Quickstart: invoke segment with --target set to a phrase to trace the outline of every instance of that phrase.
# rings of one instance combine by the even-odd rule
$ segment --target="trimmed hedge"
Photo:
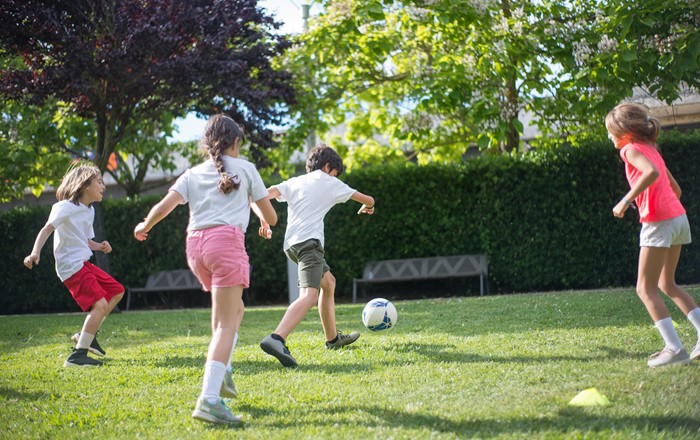
[[[400,166],[372,166],[342,177],[351,187],[375,197],[378,206],[374,216],[357,215],[358,204],[351,202],[334,207],[325,219],[326,257],[337,280],[336,296],[347,299],[351,296],[352,278],[359,277],[366,262],[373,260],[476,253],[485,253],[489,258],[489,282],[492,293],[633,286],[636,278],[639,224],[636,212],[630,210],[623,220],[612,217],[612,207],[628,189],[622,161],[607,141],[580,148],[532,154],[525,157],[484,157],[458,165]],[[107,200],[103,203],[106,229],[114,251],[109,256],[113,276],[125,285],[143,286],[149,273],[186,267],[184,243],[188,216],[188,208],[179,206],[169,217],[158,225],[145,242],[137,242],[132,235],[133,227],[159,198],[154,196],[131,200]],[[48,216],[50,207],[21,208],[0,216],[0,237],[7,250],[0,267],[8,286],[0,296],[0,313],[16,313],[79,310],[54,273],[51,244],[45,245],[40,266],[30,271],[23,268],[22,260],[31,249],[33,241]],[[247,299],[253,303],[287,303],[286,261],[282,249],[287,204],[273,202],[281,218],[270,242],[257,237],[258,220],[253,217],[246,238],[254,274]],[[666,161],[684,191],[682,199],[696,235],[700,233],[700,130],[690,133],[664,132],[660,143]],[[678,271],[678,283],[700,283],[700,246],[697,242],[684,247]]]

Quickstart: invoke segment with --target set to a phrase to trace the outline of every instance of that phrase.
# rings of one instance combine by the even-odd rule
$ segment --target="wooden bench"
[[[406,281],[424,279],[432,279],[480,276],[480,293],[482,297],[487,290],[488,262],[485,255],[459,255],[455,256],[438,256],[434,257],[379,261],[367,263],[363,271],[363,278],[353,279],[353,304],[357,299],[357,293],[358,287],[364,284],[386,282]]]
[[[175,291],[198,290],[202,290],[202,286],[194,274],[188,269],[164,271],[151,274],[148,278],[145,287],[128,288],[127,293],[126,312],[130,309],[131,298],[133,293],[164,292]]]

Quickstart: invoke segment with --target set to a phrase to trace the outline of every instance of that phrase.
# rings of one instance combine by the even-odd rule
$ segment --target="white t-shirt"
[[[93,207],[82,204],[77,205],[67,200],[62,200],[53,205],[47,222],[55,228],[54,235],[54,254],[57,275],[63,282],[79,271],[88,260],[92,257],[93,253],[88,246],[88,240],[94,238],[93,222],[95,213]]]
[[[212,159],[206,161],[189,169],[181,176],[169,190],[178,192],[184,199],[183,204],[190,202],[190,210],[188,231],[198,230],[225,225],[237,226],[245,232],[249,223],[250,213],[249,196],[254,202],[266,197],[268,193],[263,181],[254,165],[244,159],[227,156],[223,156],[224,166],[227,173],[240,178],[240,186],[238,190],[234,190],[227,194],[223,194],[218,191],[218,184],[221,179]]]
[[[285,235],[284,250],[288,250],[291,246],[310,239],[318,239],[324,246],[324,225],[323,221],[326,214],[335,204],[347,202],[356,191],[340,180],[325,173],[321,169],[301,176],[295,177],[276,185],[281,195],[276,200],[288,203],[288,212],[287,227]]]

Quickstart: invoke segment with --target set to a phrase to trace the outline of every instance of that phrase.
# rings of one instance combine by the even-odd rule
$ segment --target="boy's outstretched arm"
[[[24,264],[27,268],[31,269],[34,265],[38,265],[40,260],[40,252],[49,236],[53,233],[55,229],[53,225],[49,223],[44,226],[37,235],[32,251],[29,256],[25,257]]]
[[[272,234],[270,227],[275,225],[278,219],[277,214],[270,201],[270,197],[268,196],[255,202],[251,201],[251,208],[260,221],[261,225],[259,229],[259,235],[263,238],[270,239]]]
[[[373,197],[362,193],[357,190],[351,197],[351,199],[358,202],[362,204],[362,207],[358,210],[358,214],[366,213],[370,215],[374,213],[375,201]]]

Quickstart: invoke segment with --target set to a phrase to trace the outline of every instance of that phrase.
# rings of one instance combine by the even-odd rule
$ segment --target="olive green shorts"
[[[309,287],[315,288],[320,290],[321,279],[325,273],[330,270],[324,258],[325,253],[323,247],[318,239],[310,239],[291,246],[285,253],[289,259],[298,265],[298,287],[303,288]]]

